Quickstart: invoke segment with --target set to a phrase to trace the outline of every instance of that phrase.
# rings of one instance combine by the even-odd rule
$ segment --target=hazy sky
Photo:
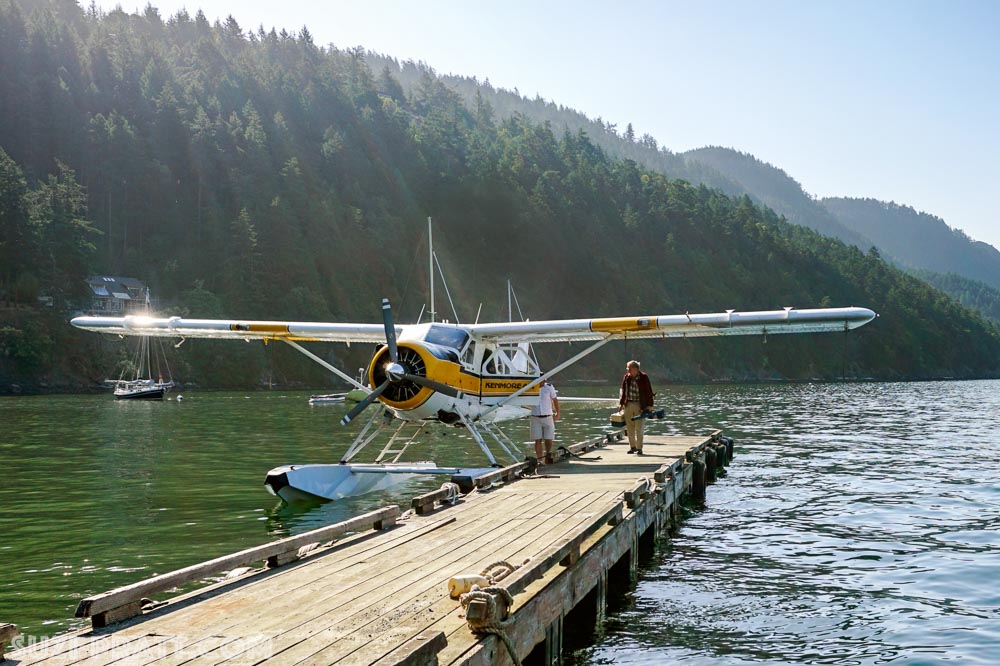
[[[360,46],[401,59],[423,60],[441,73],[463,74],[556,102],[623,127],[631,121],[638,135],[649,132],[664,146],[677,152],[706,145],[732,146],[784,170],[814,196],[868,197],[895,201],[938,216],[972,236],[1000,248],[1000,215],[997,211],[1000,168],[1000,1],[990,0],[830,0],[720,0],[602,3],[580,0],[558,2],[509,0],[503,2],[358,0],[353,2],[289,0],[152,0],[165,18],[183,6],[192,14],[201,7],[211,21],[232,14],[245,30],[275,27],[295,31],[307,25],[318,45]],[[120,5],[131,13],[147,3],[127,0]],[[97,4],[108,10],[119,3],[103,0]]]

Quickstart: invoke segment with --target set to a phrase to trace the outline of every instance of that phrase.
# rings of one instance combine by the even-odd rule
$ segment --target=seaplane
[[[382,299],[382,323],[361,323],[222,320],[184,318],[79,316],[70,324],[83,330],[122,336],[223,339],[285,343],[367,394],[342,417],[341,424],[348,424],[377,402],[382,407],[372,413],[337,464],[287,464],[268,471],[264,487],[287,502],[322,499],[332,500],[386,488],[419,475],[475,476],[500,465],[490,445],[495,445],[514,462],[519,462],[518,448],[499,424],[528,417],[543,382],[609,343],[626,340],[688,338],[849,331],[873,321],[877,313],[862,307],[799,309],[789,307],[771,311],[665,314],[602,318],[493,322],[466,324],[437,321],[433,313],[429,322],[399,325],[395,322],[389,298]],[[490,465],[479,468],[440,467],[432,461],[406,462],[401,460],[425,425],[434,422],[466,429]],[[303,342],[370,343],[377,346],[367,368],[367,386],[303,346]],[[565,361],[543,371],[532,346],[546,343],[585,343],[585,347]],[[372,463],[356,462],[358,455],[388,428],[389,437]],[[430,312],[434,313],[433,279]]]

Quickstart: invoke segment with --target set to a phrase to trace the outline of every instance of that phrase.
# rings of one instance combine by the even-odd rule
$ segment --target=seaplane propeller
[[[462,395],[457,389],[414,372],[424,371],[424,363],[417,351],[408,347],[401,350],[397,345],[394,320],[389,299],[383,298],[382,303],[383,321],[386,339],[386,349],[378,353],[388,354],[387,362],[378,367],[373,374],[372,380],[382,379],[375,389],[353,407],[341,420],[342,425],[347,425],[388,389],[393,398],[412,397],[422,387],[456,398]]]

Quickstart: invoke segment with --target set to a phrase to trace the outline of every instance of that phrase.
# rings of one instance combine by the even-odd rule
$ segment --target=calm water
[[[838,664],[1000,664],[1000,513],[1000,382],[947,383],[660,388],[660,400],[671,414],[654,431],[695,435],[720,426],[737,438],[737,458],[727,477],[710,489],[706,506],[692,511],[676,536],[661,548],[623,610],[612,616],[598,643],[574,655],[575,663]],[[28,636],[51,635],[80,624],[71,618],[79,598],[142,578],[325,524],[437,487],[435,480],[405,486],[393,494],[292,509],[265,493],[261,482],[267,469],[283,463],[333,461],[345,450],[353,430],[337,426],[343,407],[308,407],[305,393],[187,394],[183,403],[119,403],[106,396],[0,398],[0,458],[5,462],[0,492],[0,621],[16,622]],[[419,457],[451,462],[482,462],[459,430],[435,431]],[[567,443],[593,434],[604,426],[607,411],[572,404],[558,434]],[[518,441],[527,437],[526,425],[509,429]],[[565,394],[599,393],[563,388]]]

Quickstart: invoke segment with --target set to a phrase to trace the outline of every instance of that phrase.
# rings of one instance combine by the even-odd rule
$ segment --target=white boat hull
[[[340,404],[347,402],[356,403],[363,399],[369,392],[361,389],[351,389],[353,390],[343,393],[316,395],[311,396],[309,400],[309,405]]]
[[[343,404],[346,399],[346,393],[340,393],[338,394],[334,394],[314,395],[309,398],[308,402],[310,405]]]
[[[114,393],[115,399],[122,400],[164,400],[164,394],[174,386],[173,382],[161,383],[163,382],[152,382],[152,380],[142,380],[138,381],[118,381],[115,386]]]
[[[287,502],[327,500],[334,500],[386,489],[424,475],[438,475],[450,477],[473,477],[489,472],[493,468],[441,468],[432,462],[416,462],[391,464],[323,464],[287,465],[270,470],[265,479],[265,488]]]

